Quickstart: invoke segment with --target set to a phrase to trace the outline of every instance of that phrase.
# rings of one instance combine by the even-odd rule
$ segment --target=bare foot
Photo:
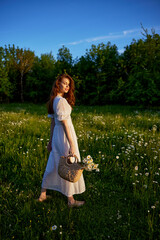
[[[68,207],[79,207],[85,204],[85,201],[79,201],[75,200],[73,201],[68,201]]]
[[[42,202],[46,200],[47,198],[48,197],[44,198],[40,197],[37,199],[39,202]]]
[[[40,202],[45,201],[47,199],[46,192],[41,192],[41,193],[38,199],[36,199]]]
[[[47,197],[42,197],[40,196],[37,200],[37,201],[42,202],[46,200],[51,199],[51,196],[49,195],[45,196]]]

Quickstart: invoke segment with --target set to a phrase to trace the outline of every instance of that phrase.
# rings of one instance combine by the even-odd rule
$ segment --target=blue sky
[[[52,51],[53,56],[57,58],[58,49],[64,45],[69,48],[73,58],[80,57],[85,54],[86,50],[90,48],[92,44],[96,45],[102,42],[106,44],[109,40],[113,46],[115,43],[119,52],[123,52],[124,47],[130,44],[133,38],[138,39],[143,37],[141,33],[142,29],[140,23],[150,31],[153,27],[158,34],[160,34],[160,0],[78,0],[63,0],[59,1],[55,0],[0,0],[0,46],[4,47],[4,45],[13,44],[17,47],[30,49],[34,51],[37,56],[39,56],[43,53],[48,53]]]

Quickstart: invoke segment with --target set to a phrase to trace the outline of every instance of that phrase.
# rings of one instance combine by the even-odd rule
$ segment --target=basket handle
[[[74,154],[70,154],[67,156],[67,160],[69,157],[75,157],[75,162],[78,162],[78,157]]]

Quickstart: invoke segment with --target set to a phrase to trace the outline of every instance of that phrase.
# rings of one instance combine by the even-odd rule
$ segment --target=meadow
[[[84,177],[86,185],[86,190],[83,194],[75,195],[75,199],[80,200],[85,200],[86,204],[80,208],[69,209],[67,206],[67,198],[58,192],[49,190],[46,192],[53,197],[42,203],[36,201],[40,193],[42,179],[48,158],[47,145],[50,135],[50,120],[47,116],[47,111],[45,105],[23,104],[1,104],[0,109],[0,119],[1,123],[0,130],[1,134],[0,139],[0,161],[1,201],[0,205],[1,211],[1,240],[8,240],[15,239],[34,240],[43,239],[86,240],[121,239],[125,240],[129,239],[138,240],[160,239],[160,109],[156,108],[145,109],[131,106],[120,106],[116,105],[98,106],[76,106],[73,110],[71,115],[77,136],[81,158],[91,155],[95,163],[99,164],[100,172],[84,172]],[[51,227],[55,226],[55,230]]]

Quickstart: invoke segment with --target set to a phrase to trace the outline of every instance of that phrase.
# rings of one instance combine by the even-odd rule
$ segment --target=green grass
[[[2,194],[1,199],[1,239],[7,240],[16,239],[56,239],[75,240],[130,239],[137,240],[160,239],[160,229],[159,225],[160,221],[160,109],[146,109],[134,107],[116,106],[87,107],[83,106],[75,107],[72,113],[72,120],[77,134],[79,147],[82,159],[88,155],[92,156],[95,163],[99,164],[100,172],[84,172],[84,176],[86,185],[86,191],[80,195],[75,195],[75,199],[87,201],[83,207],[75,209],[68,209],[67,204],[67,198],[59,192],[48,190],[48,194],[53,197],[49,200],[43,203],[35,202],[40,193],[42,177],[45,169],[49,154],[46,148],[50,133],[50,121],[47,117],[46,109],[45,105],[23,104],[2,104],[0,107],[1,113],[0,117],[1,125],[0,149],[1,189]],[[57,229],[53,231],[50,229],[53,225],[57,225]]]

